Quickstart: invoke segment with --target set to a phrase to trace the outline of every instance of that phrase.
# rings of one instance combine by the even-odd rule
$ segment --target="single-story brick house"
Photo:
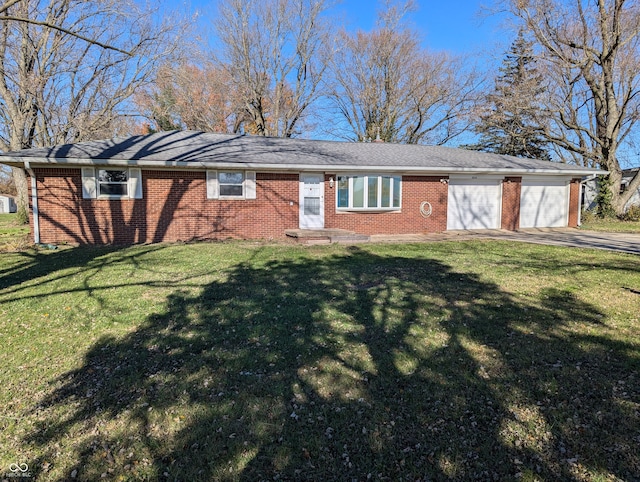
[[[465,229],[499,229],[514,230],[527,227],[562,227],[579,225],[581,182],[601,171],[569,165],[445,147],[372,143],[354,143],[176,131],[104,141],[95,141],[0,154],[0,163],[25,167],[31,178],[31,225],[36,243],[118,244],[234,238],[255,239],[285,238],[285,229],[345,229],[361,234],[410,234]]]

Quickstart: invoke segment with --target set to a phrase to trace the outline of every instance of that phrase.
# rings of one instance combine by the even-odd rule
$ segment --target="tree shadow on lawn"
[[[74,275],[89,268],[100,271],[112,264],[121,262],[126,258],[136,264],[136,258],[147,253],[162,249],[166,246],[158,244],[140,246],[134,250],[121,251],[122,247],[114,246],[71,248],[64,248],[54,251],[31,250],[19,253],[11,253],[11,262],[5,267],[0,268],[0,290],[3,295],[15,294],[13,299],[21,299],[20,293],[25,290],[24,283],[48,277],[47,282],[51,283]],[[105,255],[122,251],[122,256],[107,256]]]
[[[238,264],[226,281],[210,283],[196,297],[177,290],[167,301],[166,310],[150,317],[144,326],[122,339],[104,338],[89,351],[82,367],[65,375],[56,389],[36,406],[44,420],[26,442],[39,446],[44,455],[28,467],[41,467],[44,460],[54,461],[49,473],[36,473],[43,478],[65,480],[76,470],[77,479],[156,480],[511,480],[519,476],[549,480],[581,480],[586,471],[632,480],[640,471],[637,447],[640,430],[638,411],[638,358],[633,346],[607,338],[597,308],[580,303],[568,291],[545,291],[536,304],[528,304],[473,275],[458,272],[435,260],[374,255],[356,247],[348,253],[325,258]],[[56,451],[71,451],[71,462],[55,468]],[[590,325],[594,330],[573,330],[575,322]]]

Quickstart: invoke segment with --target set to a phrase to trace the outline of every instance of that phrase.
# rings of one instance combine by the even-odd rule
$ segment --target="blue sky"
[[[424,46],[437,50],[448,50],[455,53],[471,53],[479,51],[490,51],[505,33],[499,31],[499,21],[497,17],[489,17],[481,15],[481,7],[484,2],[476,0],[418,0],[418,10],[411,14],[410,20],[423,37]],[[339,8],[345,11],[347,16],[358,27],[368,31],[374,26],[376,11],[373,1],[359,0],[345,0]]]
[[[417,0],[417,10],[411,14],[410,20],[423,37],[423,46],[436,50],[445,50],[458,54],[473,53],[489,57],[501,57],[512,41],[500,27],[500,19],[495,16],[484,16],[480,14],[482,4],[486,5],[488,1],[470,0]],[[369,30],[374,26],[376,14],[377,2],[370,0],[344,0],[335,7],[335,13],[349,22],[349,28]],[[185,13],[199,11],[202,15],[202,27],[206,29],[208,21],[212,16],[214,0],[167,0],[172,7]]]
[[[416,0],[417,9],[411,12],[408,19],[411,26],[417,30],[422,39],[423,47],[439,51],[443,50],[454,54],[471,56],[470,65],[476,64],[480,69],[491,71],[503,61],[505,52],[509,47],[513,39],[506,29],[501,29],[502,18],[482,14],[482,5],[493,0]],[[375,27],[378,4],[375,0],[342,0],[331,13],[345,22],[345,26],[350,30],[360,29],[368,31]],[[216,48],[207,32],[212,30],[212,21],[215,17],[215,8],[216,0],[165,0],[171,8],[188,15],[199,13],[199,27],[198,32],[203,41],[210,41],[212,47]],[[454,144],[473,142],[473,138],[467,134],[455,139]],[[315,138],[326,138],[326,133],[314,132],[310,135]]]

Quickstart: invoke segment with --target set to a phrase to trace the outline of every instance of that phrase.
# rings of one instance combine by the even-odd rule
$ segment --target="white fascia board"
[[[204,164],[186,161],[156,161],[134,160],[110,159],[74,158],[44,158],[32,157],[10,156],[0,156],[0,162],[8,164],[19,165],[28,162],[32,165],[43,166],[58,166],[62,167],[77,166],[104,166],[127,167],[166,167],[205,168]]]
[[[606,174],[608,171],[599,171],[580,169],[525,169],[497,168],[483,168],[479,167],[467,168],[441,166],[437,167],[405,166],[385,166],[375,165],[365,166],[343,165],[305,165],[301,164],[291,165],[248,163],[240,165],[233,163],[216,163],[211,165],[217,168],[239,168],[259,171],[263,170],[274,171],[280,170],[297,171],[315,171],[332,173],[337,172],[377,172],[390,173],[388,172],[423,174],[436,176],[453,174],[484,175],[520,176],[525,175],[553,175],[582,176],[596,174]],[[201,164],[208,166],[205,162]]]
[[[449,176],[449,180],[453,182],[458,181],[463,181],[481,179],[487,181],[493,181],[497,182],[502,180],[505,176],[500,174],[490,173],[466,173],[452,172]]]
[[[609,171],[577,168],[573,169],[521,169],[505,168],[459,167],[383,166],[377,165],[357,166],[346,164],[324,165],[289,164],[245,163],[194,161],[178,161],[100,159],[82,158],[42,158],[22,156],[0,156],[0,163],[12,165],[19,165],[27,162],[34,166],[58,166],[62,167],[81,166],[101,166],[155,168],[210,169],[236,169],[262,171],[288,171],[349,172],[377,172],[437,175],[464,174],[518,176],[529,175],[558,176],[556,175],[577,176],[606,175]]]

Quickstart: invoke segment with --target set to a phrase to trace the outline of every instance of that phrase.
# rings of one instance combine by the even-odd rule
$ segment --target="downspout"
[[[582,208],[582,203],[585,186],[586,182],[587,182],[595,178],[596,178],[596,174],[593,174],[588,176],[581,180],[580,185],[579,201],[578,210],[578,218],[577,223],[578,227],[581,226]]]
[[[33,170],[30,165],[29,161],[24,161],[25,169],[29,175],[31,180],[32,211],[33,215],[34,244],[40,244],[39,214],[38,205],[37,186],[37,182],[35,174]]]

